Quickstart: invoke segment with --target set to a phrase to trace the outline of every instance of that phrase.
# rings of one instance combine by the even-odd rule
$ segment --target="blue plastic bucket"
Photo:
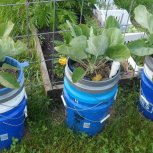
[[[24,98],[19,105],[15,107],[9,111],[0,114],[0,150],[4,149],[5,148],[9,148],[11,146],[12,142],[12,138],[15,138],[19,140],[21,139],[24,133],[24,125],[25,117],[26,103],[26,99]]]
[[[109,102],[100,103],[96,105],[91,107],[82,105],[77,103],[68,95],[66,91],[64,91],[64,94],[62,98],[65,106],[66,108],[66,122],[69,128],[76,132],[80,132],[88,134],[89,136],[93,136],[97,134],[103,129],[105,120],[111,115],[108,114],[111,106],[112,106],[113,100],[107,101]]]
[[[15,59],[14,59],[10,57],[6,57],[4,63],[6,63],[16,67],[19,69],[18,72],[18,84],[19,82],[21,87],[24,82],[24,77],[23,68],[22,64]],[[1,89],[0,90],[0,95],[4,94],[11,91],[12,89],[7,88],[3,88]]]
[[[114,101],[116,98],[118,90],[118,85],[115,86],[109,91],[98,93],[89,93],[85,91],[81,91],[73,86],[68,82],[66,78],[64,78],[64,91],[66,91],[66,92],[71,99],[79,104],[87,106],[90,106],[95,105],[102,102],[105,103],[105,102]]]
[[[142,71],[141,76],[141,86],[140,101],[140,110],[144,115],[145,116],[149,119],[153,120],[153,82],[150,81],[145,74],[144,71]]]
[[[6,63],[9,64],[18,68],[18,79],[17,79],[20,85],[20,88],[16,89],[5,88],[0,89],[0,150],[4,149],[5,148],[9,148],[12,142],[12,137],[16,138],[20,140],[23,135],[24,130],[24,126],[25,114],[24,112],[26,107],[26,94],[24,86],[24,77],[23,68],[24,64],[20,63],[16,60],[10,57],[6,57],[4,62],[0,64]]]

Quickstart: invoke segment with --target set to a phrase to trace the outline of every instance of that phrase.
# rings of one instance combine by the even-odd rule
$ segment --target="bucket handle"
[[[94,120],[91,120],[83,116],[76,110],[79,116],[86,120],[90,122],[97,123],[99,123],[100,121],[101,124],[107,120],[110,116],[110,114],[108,114],[102,119],[98,121]]]
[[[67,106],[65,99],[63,95],[61,95],[61,97],[64,107],[72,110],[80,111],[84,112],[82,111],[87,111],[97,107],[98,106],[104,103],[102,102],[97,104],[93,106],[86,109],[77,110],[77,109]]]
[[[110,114],[106,115],[102,120],[98,121],[88,119],[82,116],[79,112],[80,111],[90,110],[91,109],[99,105],[96,105],[92,107],[88,108],[90,109],[78,110],[67,106],[65,99],[63,95],[61,95],[61,97],[63,104],[65,108],[69,108],[69,109],[77,111],[77,112],[79,115],[80,116],[85,119],[91,122],[100,122],[101,124],[107,120],[110,116]]]
[[[24,68],[29,66],[29,62],[27,61],[25,61],[19,64]]]
[[[19,124],[17,124],[17,125],[4,122],[2,123],[9,126],[16,127],[24,124],[26,117],[25,117],[23,121]]]

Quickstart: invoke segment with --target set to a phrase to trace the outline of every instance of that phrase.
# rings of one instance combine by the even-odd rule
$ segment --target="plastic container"
[[[27,98],[24,86],[24,77],[23,68],[25,65],[24,63],[20,63],[16,60],[10,57],[6,57],[4,62],[0,64],[6,63],[9,64],[18,68],[18,79],[17,79],[20,85],[20,88],[16,89],[5,88],[0,89],[0,150],[4,149],[5,148],[9,148],[12,142],[12,139],[13,137],[18,139],[19,141],[23,135],[24,129],[24,123],[26,111],[26,100]]]
[[[23,137],[24,131],[24,125],[26,114],[26,99],[24,98],[19,105],[15,107],[9,111],[8,111],[4,113],[0,113],[0,150],[5,149],[3,148],[7,149],[11,146],[12,142],[12,139],[15,138],[19,140]]]
[[[73,130],[74,132],[78,132],[85,133],[89,136],[93,136],[97,134],[103,129],[105,121],[110,117],[109,112],[109,110],[113,102],[114,101],[109,101],[109,102],[98,105],[91,107],[78,104],[70,97],[69,96],[65,90],[64,93],[64,97],[62,97],[63,102],[66,108],[66,122],[69,128]]]
[[[132,24],[129,18],[129,15],[127,11],[125,10],[100,10],[101,14],[101,17],[100,22],[102,26],[105,24],[106,19],[110,16],[114,16],[120,24],[120,25],[124,27],[128,25],[131,25]]]
[[[113,77],[103,81],[91,81],[86,78],[81,80],[76,83],[73,83],[72,80],[71,76],[74,69],[72,65],[73,61],[69,59],[68,62],[67,66],[65,68],[64,89],[62,98],[65,108],[66,106],[66,120],[68,127],[77,132],[84,132],[88,134],[89,136],[93,136],[100,132],[102,129],[104,125],[104,121],[109,117],[108,113],[111,106],[116,99],[118,90],[118,83],[120,76],[119,70],[118,70],[116,75]]]
[[[142,71],[141,76],[141,87],[140,102],[140,111],[149,119],[153,120],[153,82],[150,81],[145,74],[144,71]]]
[[[148,79],[152,82],[153,82],[153,58],[150,56],[146,56],[145,60],[144,71]]]

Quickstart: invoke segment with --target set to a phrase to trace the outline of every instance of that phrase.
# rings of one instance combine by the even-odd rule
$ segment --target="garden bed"
[[[39,39],[37,35],[37,31],[38,30],[34,29],[33,33],[35,36],[35,46],[36,50],[41,62],[40,65],[41,72],[44,88],[46,95],[49,96],[55,97],[59,97],[59,96],[61,92],[56,92],[58,90],[63,88],[63,81],[57,78],[54,75],[53,77],[55,77],[55,83],[58,82],[57,84],[54,84],[51,82],[52,78],[52,61],[52,55],[54,51],[53,48],[53,43],[51,41],[53,37],[53,35],[52,34],[48,34],[44,35],[44,39],[40,38]],[[55,38],[57,38],[61,39],[61,36],[59,34],[55,34]],[[47,29],[43,31],[47,31]],[[61,81],[61,85],[59,82]],[[53,92],[54,90],[55,92]]]

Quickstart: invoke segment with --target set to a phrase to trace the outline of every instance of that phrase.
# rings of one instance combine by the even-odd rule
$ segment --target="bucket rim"
[[[106,79],[101,81],[95,81],[84,79],[84,78],[78,81],[79,82],[81,83],[82,81],[86,83],[92,83],[97,84],[110,82],[114,80],[118,77],[119,77],[120,73],[120,68],[117,72],[117,74],[111,78]],[[66,66],[71,74],[72,74],[73,71],[72,70],[70,67],[70,61],[74,61],[72,59],[71,60],[69,56],[68,61]]]
[[[13,58],[8,56],[6,56],[5,59],[4,63],[8,63],[6,62],[11,61],[15,63],[16,63],[17,67],[19,68],[18,73],[18,77],[17,80],[19,84],[22,80],[23,78],[23,69],[21,65],[20,66],[20,62]],[[3,93],[9,92],[10,91],[15,89],[6,88],[8,87],[4,87],[0,89],[0,94]]]

